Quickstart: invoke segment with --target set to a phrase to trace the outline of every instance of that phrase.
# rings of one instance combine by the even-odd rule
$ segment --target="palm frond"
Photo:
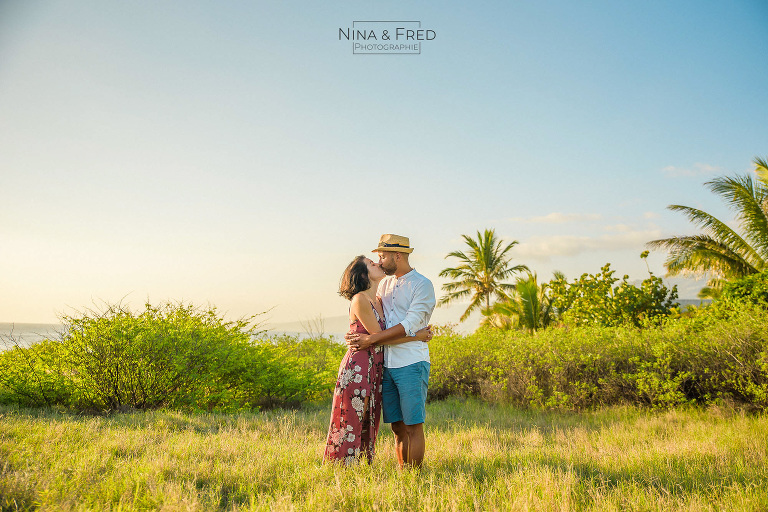
[[[754,163],[756,167],[755,170],[758,179],[764,188],[768,188],[768,163],[765,159],[758,157],[754,158]]]
[[[678,211],[684,214],[693,223],[697,225],[706,232],[709,238],[715,240],[728,248],[730,252],[737,253],[743,259],[753,266],[759,267],[764,263],[763,259],[754,248],[737,233],[723,222],[710,214],[701,210],[695,208],[679,205],[670,205],[668,209],[674,211]]]
[[[709,275],[711,286],[720,286],[723,282],[748,275],[768,268],[768,164],[764,158],[754,158],[756,180],[748,175],[722,176],[707,182],[706,186],[714,193],[721,197],[730,209],[736,212],[736,219],[739,223],[739,233],[715,217],[699,209],[680,205],[670,205],[668,209],[682,213],[694,224],[703,230],[703,234],[665,238],[648,242],[648,247],[666,249],[668,254],[665,264],[669,275],[684,274]]]
[[[448,293],[440,300],[439,304],[445,304],[456,299],[461,290],[463,297],[472,295],[472,304],[478,305],[485,302],[487,308],[490,304],[490,298],[494,295],[503,301],[508,298],[508,292],[514,290],[514,286],[503,282],[516,273],[527,270],[527,266],[521,265],[510,267],[509,262],[511,258],[508,253],[519,242],[515,241],[507,243],[497,237],[495,231],[491,229],[487,229],[482,232],[476,231],[476,238],[466,235],[461,235],[468,249],[464,251],[452,251],[445,258],[457,258],[461,262],[458,266],[445,268],[438,274],[442,277],[449,277],[452,281],[443,285],[443,290]],[[462,321],[469,315],[466,311]]]
[[[768,189],[753,182],[752,177],[747,175],[745,176],[723,177],[714,179],[706,184],[713,192],[723,197],[730,208],[737,212],[737,219],[740,223],[745,236],[760,255],[763,262],[768,258],[768,212],[765,208],[766,197],[768,196]]]
[[[529,330],[534,331],[539,325],[540,308],[539,293],[539,288],[535,278],[530,275],[528,279],[520,279],[517,283],[517,292],[519,299],[520,309],[522,314],[521,323],[526,326]]]
[[[448,293],[442,296],[437,303],[438,306],[446,305],[450,303],[463,298],[471,294],[471,289],[461,289],[456,291]]]
[[[663,248],[669,251],[665,265],[669,275],[705,275],[710,274],[714,277],[729,279],[754,273],[758,270],[725,243],[718,241],[707,235],[694,235],[690,236],[681,236],[651,241],[646,244],[653,248]]]
[[[481,306],[482,300],[482,296],[475,296],[473,300],[467,308],[460,318],[460,322],[465,321],[474,310]]]

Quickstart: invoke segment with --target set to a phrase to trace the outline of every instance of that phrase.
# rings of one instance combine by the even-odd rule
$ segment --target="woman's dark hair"
[[[340,284],[339,293],[341,296],[351,300],[353,296],[360,292],[368,289],[371,285],[364,254],[355,258],[347,267],[342,276]]]

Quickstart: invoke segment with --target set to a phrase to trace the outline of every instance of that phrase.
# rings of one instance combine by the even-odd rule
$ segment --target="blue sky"
[[[45,322],[99,300],[185,300],[216,305],[233,317],[270,309],[275,322],[346,314],[346,303],[335,294],[341,270],[356,254],[368,252],[386,231],[409,236],[414,246],[413,265],[440,286],[445,254],[462,246],[461,235],[493,227],[503,239],[520,241],[512,255],[547,280],[556,268],[572,278],[611,262],[618,273],[642,280],[646,266],[638,257],[647,240],[694,231],[681,216],[664,210],[672,202],[700,207],[729,221],[733,216],[701,185],[716,175],[750,172],[754,156],[768,156],[768,67],[768,4],[762,1],[710,2],[335,2],[57,1],[28,0],[0,2],[0,251],[0,322]],[[417,55],[353,55],[350,42],[338,39],[338,29],[369,20],[418,20],[437,34]],[[663,253],[651,253],[651,270],[663,275]],[[458,320],[459,310],[441,313],[440,321]]]

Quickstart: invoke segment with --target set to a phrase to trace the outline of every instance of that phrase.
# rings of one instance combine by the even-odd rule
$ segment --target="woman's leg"
[[[361,453],[367,460],[370,464],[372,457],[370,446],[370,441],[371,431],[370,424],[371,420],[369,402],[370,404],[370,399],[367,395],[364,402],[364,406],[361,423]]]

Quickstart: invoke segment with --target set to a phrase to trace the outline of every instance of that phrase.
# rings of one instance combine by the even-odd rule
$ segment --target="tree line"
[[[563,273],[557,271],[550,282],[540,282],[536,273],[523,264],[512,265],[511,251],[519,241],[506,242],[498,237],[494,229],[486,229],[475,236],[462,235],[467,248],[449,253],[446,257],[458,259],[458,265],[441,270],[440,275],[451,280],[442,286],[444,293],[437,305],[444,305],[466,299],[470,302],[459,321],[465,321],[473,311],[480,310],[484,317],[482,325],[502,329],[523,329],[533,333],[554,324],[596,325],[607,326],[630,324],[638,327],[656,323],[667,317],[681,314],[676,302],[678,295],[677,287],[667,288],[660,277],[648,270],[649,276],[639,287],[630,284],[626,275],[618,279],[608,263],[595,274],[586,273],[569,282]],[[754,175],[719,176],[704,185],[718,195],[735,214],[739,229],[732,229],[727,223],[700,209],[681,205],[670,205],[668,209],[682,213],[702,232],[692,235],[681,235],[647,242],[648,248],[668,250],[665,266],[668,276],[689,275],[708,278],[707,285],[699,292],[699,298],[718,300],[727,284],[768,270],[768,164],[764,158],[754,158]],[[647,249],[639,255],[644,259],[649,255]],[[514,283],[505,282],[513,276],[517,276]]]

